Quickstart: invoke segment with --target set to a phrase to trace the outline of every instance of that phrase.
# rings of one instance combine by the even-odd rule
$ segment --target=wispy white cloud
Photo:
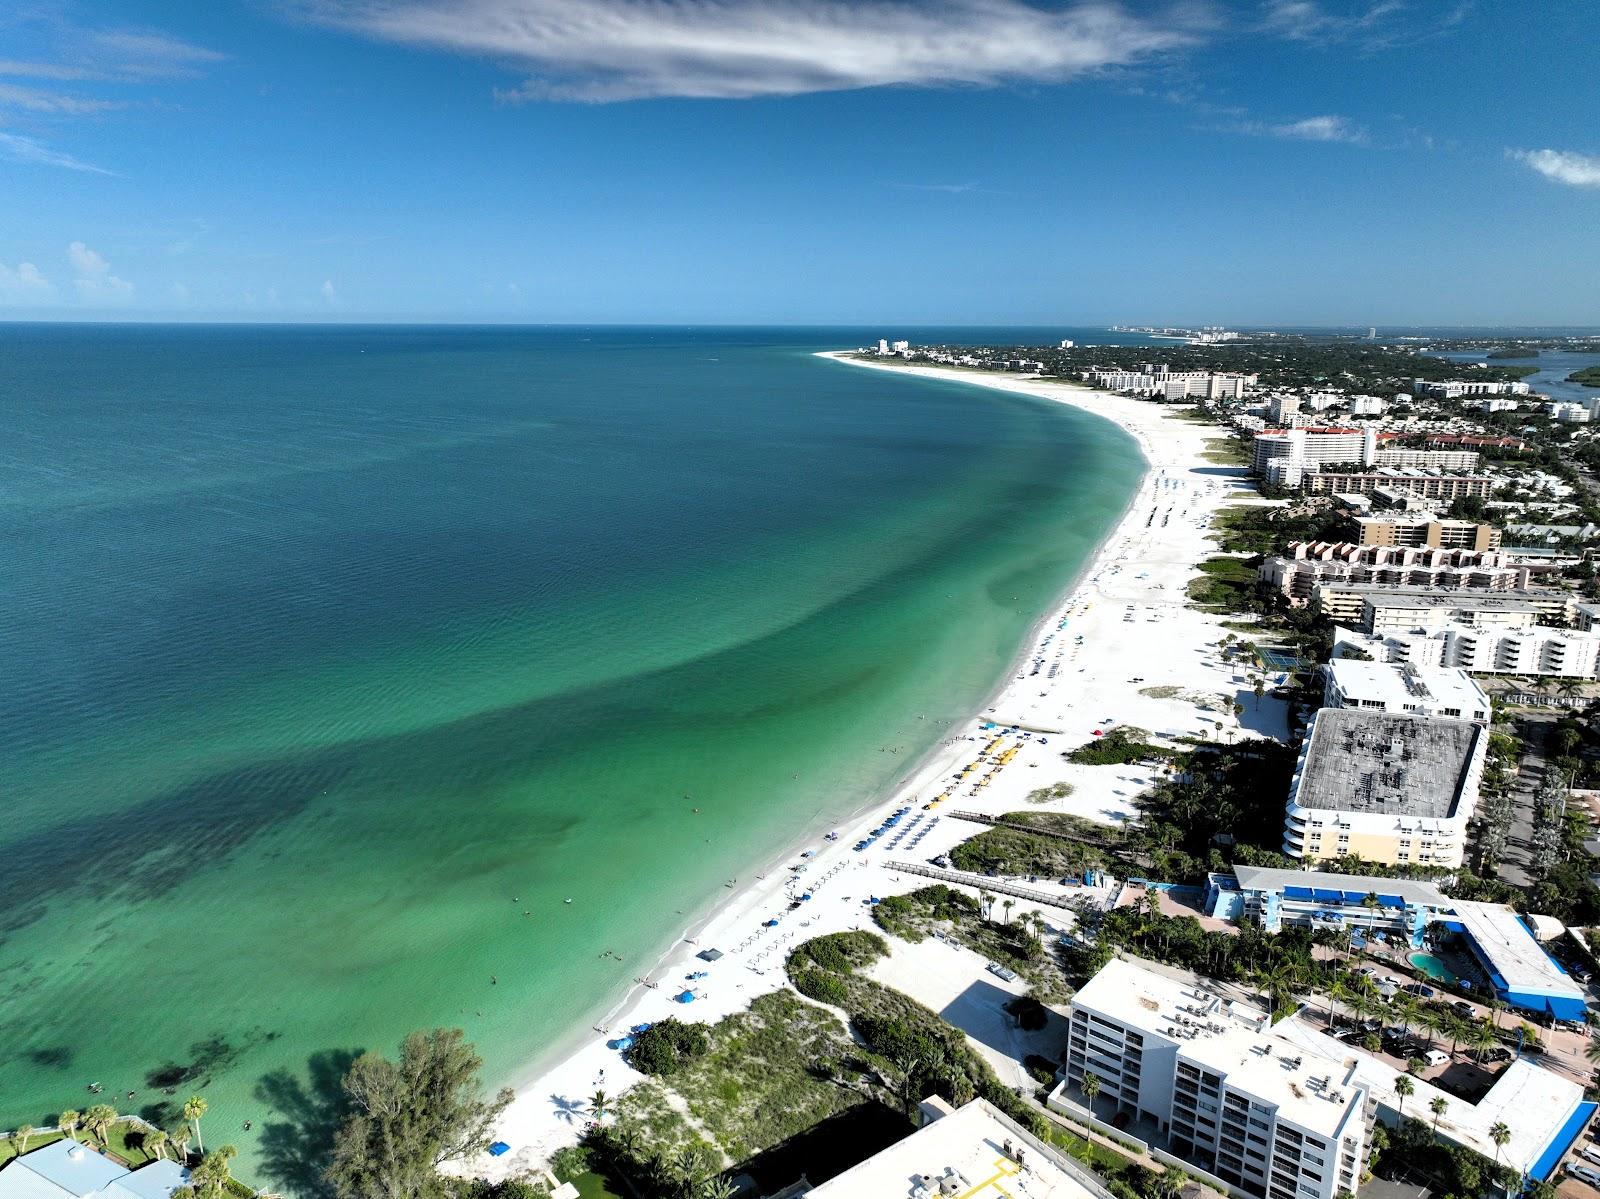
[[[18,108],[31,112],[64,115],[85,115],[114,110],[125,106],[125,102],[71,95],[21,85],[0,83],[0,107]]]
[[[34,263],[23,261],[13,268],[0,261],[0,302],[17,305],[34,304],[48,300],[54,295],[54,287]]]
[[[82,60],[116,78],[139,80],[193,77],[204,68],[225,61],[226,55],[153,29],[99,29],[86,32],[79,40]]]
[[[65,64],[15,60],[0,60],[0,76],[15,78],[38,78],[61,82],[80,81],[101,78],[96,72],[86,67]]]
[[[90,303],[119,302],[130,298],[135,290],[133,284],[113,274],[109,264],[104,257],[80,241],[74,241],[68,246],[67,257],[74,275],[73,283],[81,299]]]
[[[1234,131],[1253,135],[1305,141],[1354,144],[1362,144],[1368,140],[1368,131],[1343,116],[1333,115],[1321,115],[1287,123],[1245,122],[1234,127]]]
[[[1108,0],[1042,7],[1020,0],[592,0],[288,0],[306,18],[382,40],[489,57],[532,73],[523,85],[499,93],[504,100],[559,99],[600,102],[657,97],[744,98],[899,85],[993,85],[1017,81],[1060,81],[1182,47],[1194,39],[1197,25],[1191,9],[1174,8],[1166,21],[1136,16]]]
[[[1378,51],[1421,41],[1446,32],[1464,21],[1475,5],[1475,0],[1458,0],[1449,6],[1431,0],[1420,7],[1408,0],[1264,0],[1261,6],[1260,28],[1269,34],[1298,41],[1346,45],[1353,44],[1359,49]]]
[[[975,183],[896,183],[896,187],[907,190],[951,194],[965,194],[985,190]]]
[[[1600,157],[1573,152],[1551,149],[1509,150],[1507,155],[1523,163],[1547,179],[1560,184],[1577,187],[1600,187]]]
[[[324,301],[330,304],[336,304],[339,298],[334,284],[330,278],[323,282],[319,290]]]
[[[112,171],[80,160],[67,153],[53,149],[44,142],[28,136],[0,131],[0,154],[14,161],[32,165],[51,166],[75,171],[105,175],[115,175]]]

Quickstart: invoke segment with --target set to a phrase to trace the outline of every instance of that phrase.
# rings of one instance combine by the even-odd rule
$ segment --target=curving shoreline
[[[1193,661],[1193,652],[1221,635],[1216,619],[1184,608],[1184,585],[1208,547],[1210,515],[1236,485],[1201,456],[1210,431],[1155,405],[1061,383],[932,367],[869,362],[826,351],[817,355],[849,366],[911,373],[1065,403],[1115,423],[1136,440],[1147,464],[1144,476],[1122,517],[1076,580],[1039,618],[985,708],[998,719],[1060,730],[1060,745],[1049,749],[1032,739],[981,794],[943,805],[995,812],[1013,809],[1030,789],[1055,781],[1066,770],[1056,753],[1084,741],[1103,721],[1096,710],[1134,710],[1118,719],[1167,732],[1200,714],[1187,700],[1146,700],[1127,679],[1148,670],[1151,681],[1215,687],[1226,673],[1213,663]],[[644,977],[659,982],[653,990],[635,984],[595,1027],[575,1033],[532,1064],[495,1132],[513,1152],[456,1163],[459,1172],[500,1179],[535,1167],[581,1134],[587,1097],[600,1088],[613,1095],[638,1078],[604,1042],[634,1024],[674,1014],[714,1022],[784,984],[783,960],[788,948],[809,937],[870,924],[867,896],[911,889],[915,883],[889,865],[896,860],[926,860],[971,835],[975,828],[920,809],[974,753],[976,721],[965,721],[889,789],[840,825],[838,841],[824,842],[821,828],[754,869],[685,931]],[[1120,775],[1079,782],[1074,796],[1050,806],[1103,820],[1127,819],[1134,813],[1130,796],[1110,783],[1142,781]],[[908,805],[906,844],[891,853],[881,844],[859,854],[850,847],[896,808]],[[1043,678],[1026,670],[1042,642],[1058,673]],[[1134,629],[1110,600],[1150,608]],[[670,997],[690,986],[705,989],[693,1004],[677,1005]],[[695,953],[714,946],[726,955],[712,966],[698,960]],[[805,888],[815,897],[789,915],[789,902]],[[685,980],[700,969],[711,975],[701,984]],[[1094,709],[1079,701],[1092,693]]]

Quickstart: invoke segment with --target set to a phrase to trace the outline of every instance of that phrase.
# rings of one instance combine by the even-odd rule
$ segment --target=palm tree
[[[1496,1147],[1495,1160],[1498,1167],[1500,1161],[1500,1154],[1503,1147],[1511,1138],[1511,1132],[1508,1126],[1503,1122],[1495,1122],[1489,1131],[1489,1137]]]
[[[1011,912],[1015,905],[1016,901],[1014,899],[1008,898],[1003,901],[1002,905],[1005,915],[1005,922],[1009,924],[1010,920]]]
[[[1428,1048],[1434,1047],[1434,1033],[1444,1034],[1448,1029],[1450,1017],[1438,1008],[1425,1008],[1421,1014],[1421,1024],[1429,1031]]]
[[[1496,994],[1491,994],[1485,1001],[1490,1013],[1490,1020],[1497,1032],[1499,1028],[1498,1016],[1505,1006],[1504,1001]]]
[[[185,1103],[182,1110],[183,1120],[193,1128],[195,1141],[200,1152],[204,1154],[203,1138],[200,1131],[200,1121],[208,1107],[207,1101],[200,1095],[193,1095]]]
[[[1591,1036],[1588,1040],[1585,1050],[1585,1056],[1590,1062],[1600,1063],[1600,1037]]]
[[[186,1164],[189,1158],[188,1147],[192,1137],[192,1132],[187,1124],[181,1124],[168,1132],[168,1142],[173,1146],[176,1160],[181,1164]]]
[[[60,1113],[57,1119],[57,1125],[60,1130],[71,1139],[75,1140],[75,1132],[81,1125],[81,1116],[78,1111],[70,1109]]]
[[[83,1115],[83,1124],[98,1136],[104,1146],[109,1147],[108,1137],[110,1125],[118,1119],[117,1109],[105,1104],[91,1106]]]
[[[1081,1089],[1086,1099],[1089,1112],[1093,1116],[1095,1099],[1101,1091],[1102,1083],[1098,1075],[1091,1071],[1084,1074],[1081,1084]]]
[[[1434,1116],[1433,1127],[1436,1140],[1439,1121],[1449,1106],[1449,1101],[1442,1095],[1430,1100],[1429,1107]]]
[[[1170,1165],[1149,1179],[1149,1195],[1154,1199],[1179,1199],[1188,1176],[1180,1169]]]
[[[36,1130],[32,1125],[24,1124],[17,1128],[13,1134],[13,1142],[16,1147],[16,1156],[20,1157],[27,1152],[27,1144]]]
[[[1470,1025],[1467,1038],[1467,1042],[1481,1064],[1487,1052],[1498,1044],[1498,1038],[1495,1032],[1486,1022],[1476,1021]]]
[[[1399,992],[1392,1002],[1396,1015],[1400,1017],[1405,1032],[1409,1035],[1412,1021],[1417,1018],[1419,1011],[1419,1005],[1415,997],[1405,992]]]
[[[992,910],[992,906],[996,899],[995,895],[984,890],[980,889],[979,895],[980,906],[983,917],[987,920],[990,916]]]
[[[696,1192],[696,1199],[731,1199],[739,1193],[739,1188],[723,1175],[717,1175],[704,1181]]]
[[[1409,1075],[1403,1074],[1396,1077],[1393,1088],[1400,1101],[1398,1110],[1397,1129],[1404,1126],[1404,1110],[1405,1100],[1415,1092],[1414,1082]]]
[[[159,1128],[152,1128],[146,1131],[143,1141],[143,1149],[155,1159],[165,1159],[165,1152],[168,1139],[167,1133]]]
[[[592,1114],[597,1121],[602,1121],[607,1113],[609,1106],[609,1098],[603,1090],[597,1090],[589,1100]]]
[[[226,1192],[231,1176],[230,1160],[238,1154],[236,1148],[230,1145],[224,1145],[214,1152],[205,1156],[192,1172],[191,1183],[200,1195],[219,1199]]]

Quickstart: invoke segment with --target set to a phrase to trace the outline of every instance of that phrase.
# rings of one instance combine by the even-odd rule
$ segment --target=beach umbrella
[[[686,990],[675,997],[675,1001],[681,1004],[687,1004],[693,1002],[695,998],[693,992]]]

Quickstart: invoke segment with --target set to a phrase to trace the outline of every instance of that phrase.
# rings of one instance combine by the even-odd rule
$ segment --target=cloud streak
[[[0,155],[20,163],[45,166],[110,176],[116,173],[80,160],[64,152],[55,150],[37,139],[27,136],[0,131]]]
[[[1264,136],[1283,139],[1330,143],[1363,144],[1369,139],[1365,129],[1338,115],[1322,115],[1285,123],[1248,122],[1235,127],[1235,131],[1255,136]]]
[[[291,0],[301,17],[375,39],[496,59],[531,74],[521,86],[498,93],[506,101],[556,99],[597,102],[669,97],[734,99],[890,86],[989,86],[1018,81],[1059,82],[1104,68],[1124,65],[1189,44],[1195,33],[1181,18],[1165,24],[1134,16],[1106,0],[1045,9],[1020,0],[387,0]]]
[[[1550,181],[1567,186],[1600,188],[1600,157],[1552,149],[1510,150],[1507,155],[1521,162]]]

